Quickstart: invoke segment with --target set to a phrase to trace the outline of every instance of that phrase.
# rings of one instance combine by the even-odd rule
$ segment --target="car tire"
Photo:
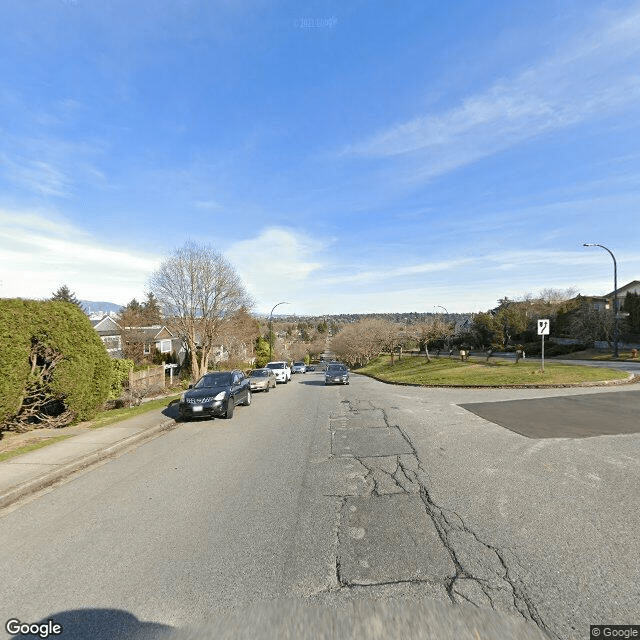
[[[245,407],[246,406],[250,406],[251,402],[251,391],[249,390],[247,390],[247,396],[245,402],[243,403]]]
[[[224,415],[225,419],[231,419],[233,416],[235,404],[234,398],[230,396],[227,403],[227,407]]]

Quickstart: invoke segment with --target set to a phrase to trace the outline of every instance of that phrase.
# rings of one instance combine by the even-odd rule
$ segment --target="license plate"
[[[195,412],[201,412],[203,408],[201,405],[195,405],[192,407],[192,411]]]

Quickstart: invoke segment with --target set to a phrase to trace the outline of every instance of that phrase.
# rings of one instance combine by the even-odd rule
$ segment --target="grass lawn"
[[[603,381],[617,379],[627,379],[628,373],[611,369],[558,364],[545,362],[545,372],[540,371],[540,362],[520,362],[516,365],[514,361],[500,360],[473,359],[464,362],[447,358],[433,358],[430,363],[423,357],[405,357],[391,366],[389,356],[382,356],[355,372],[371,375],[384,381],[409,384],[456,386],[497,386],[520,385],[556,385]]]
[[[89,428],[98,428],[116,423],[128,418],[134,417],[154,410],[166,408],[173,400],[180,398],[180,393],[176,393],[168,396],[152,400],[130,408],[112,409],[113,410],[99,412],[96,417],[90,421]]]

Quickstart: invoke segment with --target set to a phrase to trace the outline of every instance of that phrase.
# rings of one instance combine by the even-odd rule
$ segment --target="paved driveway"
[[[640,388],[613,394],[609,393],[598,393],[559,397],[529,399],[495,402],[468,403],[458,405],[478,416],[529,438],[580,438],[605,435],[640,433]]]

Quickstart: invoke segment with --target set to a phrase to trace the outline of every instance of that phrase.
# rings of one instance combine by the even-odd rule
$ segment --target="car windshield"
[[[269,375],[269,372],[263,369],[264,370],[255,370],[250,373],[251,377],[265,377]]]
[[[267,365],[268,368],[273,369],[283,369],[284,367],[284,363],[271,363]]]
[[[333,372],[341,372],[346,371],[346,367],[343,365],[329,365],[327,368],[328,371]]]
[[[232,374],[227,372],[222,372],[220,373],[206,374],[195,384],[194,388],[205,388],[227,386],[231,384]]]

